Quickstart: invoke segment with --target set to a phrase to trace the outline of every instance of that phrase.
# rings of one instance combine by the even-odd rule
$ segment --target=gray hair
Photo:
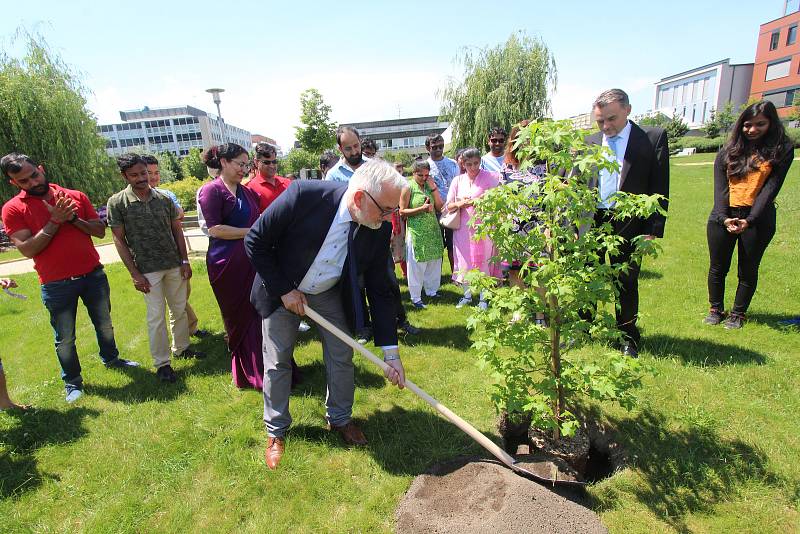
[[[396,171],[392,165],[381,159],[372,159],[359,166],[349,181],[348,188],[352,190],[358,189],[362,189],[373,195],[379,195],[383,187],[392,187],[401,189],[407,185],[407,181]]]
[[[623,90],[616,88],[604,91],[596,98],[593,104],[593,108],[601,108],[614,102],[618,102],[623,106],[629,106],[629,97]]]
[[[460,155],[464,160],[468,159],[481,158],[481,152],[477,148],[471,147],[463,150]]]

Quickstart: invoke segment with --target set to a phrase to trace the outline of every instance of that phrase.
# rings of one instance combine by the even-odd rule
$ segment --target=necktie
[[[357,263],[355,259],[354,240],[355,233],[359,225],[355,221],[351,221],[348,234],[347,247],[347,253],[348,275],[351,288],[351,296],[354,312],[355,331],[357,332],[363,328],[364,324],[364,310],[363,312],[357,273]]]
[[[601,173],[600,182],[600,194],[601,200],[600,207],[607,209],[612,207],[612,203],[609,202],[609,198],[618,190],[618,178],[619,174],[616,172],[605,171]],[[619,136],[608,137],[608,146],[614,154],[614,160],[618,162],[618,148],[617,144],[620,140]]]

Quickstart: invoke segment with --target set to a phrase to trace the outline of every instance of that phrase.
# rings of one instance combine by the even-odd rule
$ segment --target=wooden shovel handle
[[[455,425],[507,466],[512,467],[515,462],[515,459],[487,437],[424,391],[406,377],[404,386],[422,399],[448,420]],[[385,372],[390,368],[386,363],[327,320],[307,305],[303,305],[307,316],[378,366]]]

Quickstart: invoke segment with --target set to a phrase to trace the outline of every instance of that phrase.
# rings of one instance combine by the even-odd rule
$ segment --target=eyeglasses
[[[399,212],[399,207],[390,209],[386,209],[381,206],[374,198],[370,193],[362,189],[361,191],[365,193],[372,201],[380,211],[380,217],[382,218]]]
[[[233,161],[231,162],[237,165],[244,171],[249,171],[252,167],[252,165],[249,161],[245,162]]]
[[[267,165],[274,165],[278,163],[278,160],[276,159],[272,160],[258,160],[256,161],[260,164]]]

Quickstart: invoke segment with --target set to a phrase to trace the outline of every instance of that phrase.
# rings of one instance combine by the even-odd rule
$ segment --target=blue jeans
[[[95,329],[101,358],[105,365],[118,358],[119,354],[115,342],[111,317],[110,290],[107,278],[102,268],[80,277],[43,284],[41,288],[42,300],[50,314],[50,322],[55,334],[55,347],[62,371],[61,375],[66,384],[80,388],[82,384],[81,369],[75,344],[75,328],[78,298],[82,300]]]

